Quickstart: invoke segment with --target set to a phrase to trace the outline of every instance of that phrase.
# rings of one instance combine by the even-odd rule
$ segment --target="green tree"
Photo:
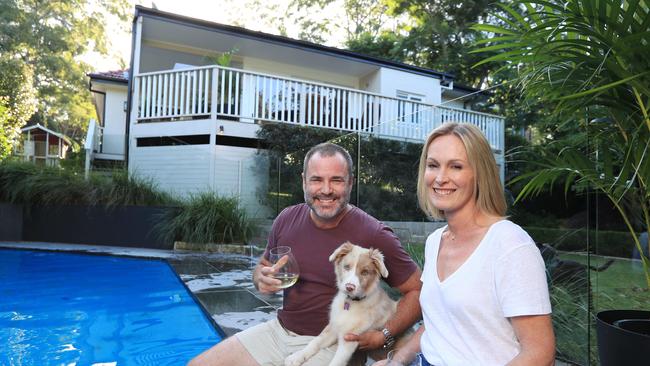
[[[9,116],[7,106],[6,108],[4,99],[0,99],[0,162],[7,157],[11,151],[12,142],[6,132],[8,128],[8,124]]]
[[[387,14],[388,4],[382,0],[292,0],[288,7],[287,21],[291,20],[299,24],[300,28],[299,38],[305,40],[317,43],[325,43],[328,38],[332,36],[333,31],[343,31],[345,35],[345,42],[352,42],[369,37],[374,38],[379,36],[385,28],[385,24],[391,17]],[[346,15],[345,19],[331,19],[323,16],[323,10],[328,7],[332,7],[341,3]]]
[[[31,116],[31,122],[37,122],[57,129],[74,138],[83,136],[87,122],[93,112],[87,85],[86,73],[90,70],[90,66],[78,61],[78,57],[90,49],[106,54],[108,44],[104,35],[106,19],[115,15],[125,21],[129,4],[127,0],[104,1],[100,0],[54,0],[50,1],[30,0],[0,0],[0,53],[4,58],[21,63],[26,68],[33,71],[33,86],[37,94],[37,110]],[[2,67],[0,74],[7,75],[8,70]],[[14,113],[13,106],[9,105],[10,113]]]
[[[18,60],[2,55],[0,58],[0,71],[3,75],[0,79],[0,105],[2,109],[0,119],[0,161],[10,154],[13,145],[20,133],[20,128],[25,125],[35,110],[35,91],[33,87],[33,77],[31,68]]]
[[[447,72],[456,75],[456,80],[464,84],[477,87],[484,86],[487,81],[488,70],[491,66],[485,65],[479,69],[471,66],[480,60],[479,56],[469,53],[469,44],[484,37],[484,33],[471,28],[472,24],[486,17],[491,1],[487,0],[443,0],[439,1],[417,0],[293,0],[290,6],[289,18],[293,17],[301,27],[303,36],[307,40],[323,43],[336,27],[345,31],[345,46],[352,51]],[[342,20],[322,18],[322,10],[338,2],[343,2],[346,18]],[[308,10],[305,14],[299,14],[299,10]]]
[[[517,77],[517,83],[528,100],[534,103],[542,101],[553,107],[552,112],[558,122],[558,132],[550,145],[537,150],[539,170],[518,178],[527,182],[517,199],[533,196],[547,189],[560,180],[567,191],[571,188],[577,190],[594,189],[606,195],[619,212],[630,232],[635,234],[635,217],[646,230],[650,227],[650,105],[650,61],[647,56],[650,52],[650,11],[645,2],[637,0],[604,0],[598,1],[580,0],[520,1],[500,6],[507,15],[495,14],[498,24],[482,24],[474,26],[476,30],[495,33],[493,37],[484,41],[482,51],[498,53],[483,60],[478,65],[493,62],[507,65]],[[642,256],[647,285],[650,289],[650,264],[647,257]],[[636,248],[642,252],[638,237],[634,235]],[[572,134],[563,133],[563,129],[570,129]]]
[[[364,33],[353,39],[346,41],[346,47],[350,50],[359,53],[375,57],[382,58],[399,62],[404,62],[407,58],[408,50],[404,48],[403,41],[403,37],[393,32],[383,32],[375,36],[368,32],[369,33]]]
[[[477,56],[470,53],[470,45],[477,40],[484,38],[484,33],[470,27],[474,23],[482,20],[487,16],[491,0],[442,0],[438,1],[420,0],[386,0],[390,14],[396,17],[407,16],[408,20],[400,28],[400,33],[404,35],[402,41],[402,48],[408,50],[405,62],[451,73],[458,82],[469,86],[480,87],[487,85],[487,79],[489,67],[473,68],[471,66],[480,60]]]

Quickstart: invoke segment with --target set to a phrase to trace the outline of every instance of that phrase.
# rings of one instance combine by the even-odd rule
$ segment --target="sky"
[[[152,8],[153,4],[159,10],[200,19],[231,25],[243,26],[248,29],[275,34],[279,34],[280,16],[286,14],[290,0],[152,0],[130,0],[133,14],[136,4]],[[109,42],[109,55],[105,56],[95,53],[89,53],[80,58],[91,65],[94,71],[105,71],[121,69],[120,58],[128,68],[130,58],[131,36],[130,31],[132,16],[127,24],[116,19],[110,19],[106,32]],[[344,16],[342,0],[338,0],[326,8],[320,15],[330,17],[335,19]],[[340,46],[344,38],[344,34],[334,34],[328,41],[327,46]],[[294,24],[284,24],[289,37],[297,37],[298,27]],[[258,9],[253,16],[248,16],[252,9]]]

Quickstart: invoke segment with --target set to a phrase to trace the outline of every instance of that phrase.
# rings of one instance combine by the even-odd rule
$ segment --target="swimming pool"
[[[1,249],[0,254],[0,354],[0,365],[22,366],[29,365],[100,365],[104,366],[139,365],[185,365],[189,359],[221,340],[222,336],[201,309],[168,264],[163,261],[109,256],[40,251]]]

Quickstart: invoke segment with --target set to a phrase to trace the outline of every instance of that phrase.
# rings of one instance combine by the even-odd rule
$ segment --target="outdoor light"
[[[224,133],[224,126],[222,125],[219,126],[218,135],[224,135],[225,131]]]

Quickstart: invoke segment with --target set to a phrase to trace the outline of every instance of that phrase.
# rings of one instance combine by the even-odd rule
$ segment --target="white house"
[[[66,136],[38,124],[21,128],[21,136],[15,149],[14,154],[21,157],[25,161],[33,162],[38,165],[51,166],[59,166],[61,159],[65,159],[71,144],[70,139]]]
[[[92,73],[88,75],[90,79],[89,88],[92,94],[98,120],[93,127],[88,129],[93,131],[95,141],[93,155],[94,159],[111,161],[124,161],[126,154],[125,148],[126,144],[126,140],[127,118],[126,120],[128,80],[129,74],[127,70]]]
[[[268,179],[252,168],[253,161],[259,162],[256,134],[260,123],[272,122],[334,129],[400,140],[422,141],[430,130],[446,121],[461,121],[477,124],[487,135],[499,163],[503,162],[504,132],[503,117],[472,111],[462,97],[477,90],[454,86],[453,76],[446,73],[381,59],[307,42],[186,17],[136,5],[132,34],[132,53],[129,72],[97,73],[89,75],[100,122],[89,128],[88,147],[95,159],[125,160],[130,173],[151,177],[163,188],[183,195],[208,189],[224,194],[238,195],[252,214],[257,206],[254,189]],[[225,52],[234,53],[229,67],[217,66],[208,57]]]

